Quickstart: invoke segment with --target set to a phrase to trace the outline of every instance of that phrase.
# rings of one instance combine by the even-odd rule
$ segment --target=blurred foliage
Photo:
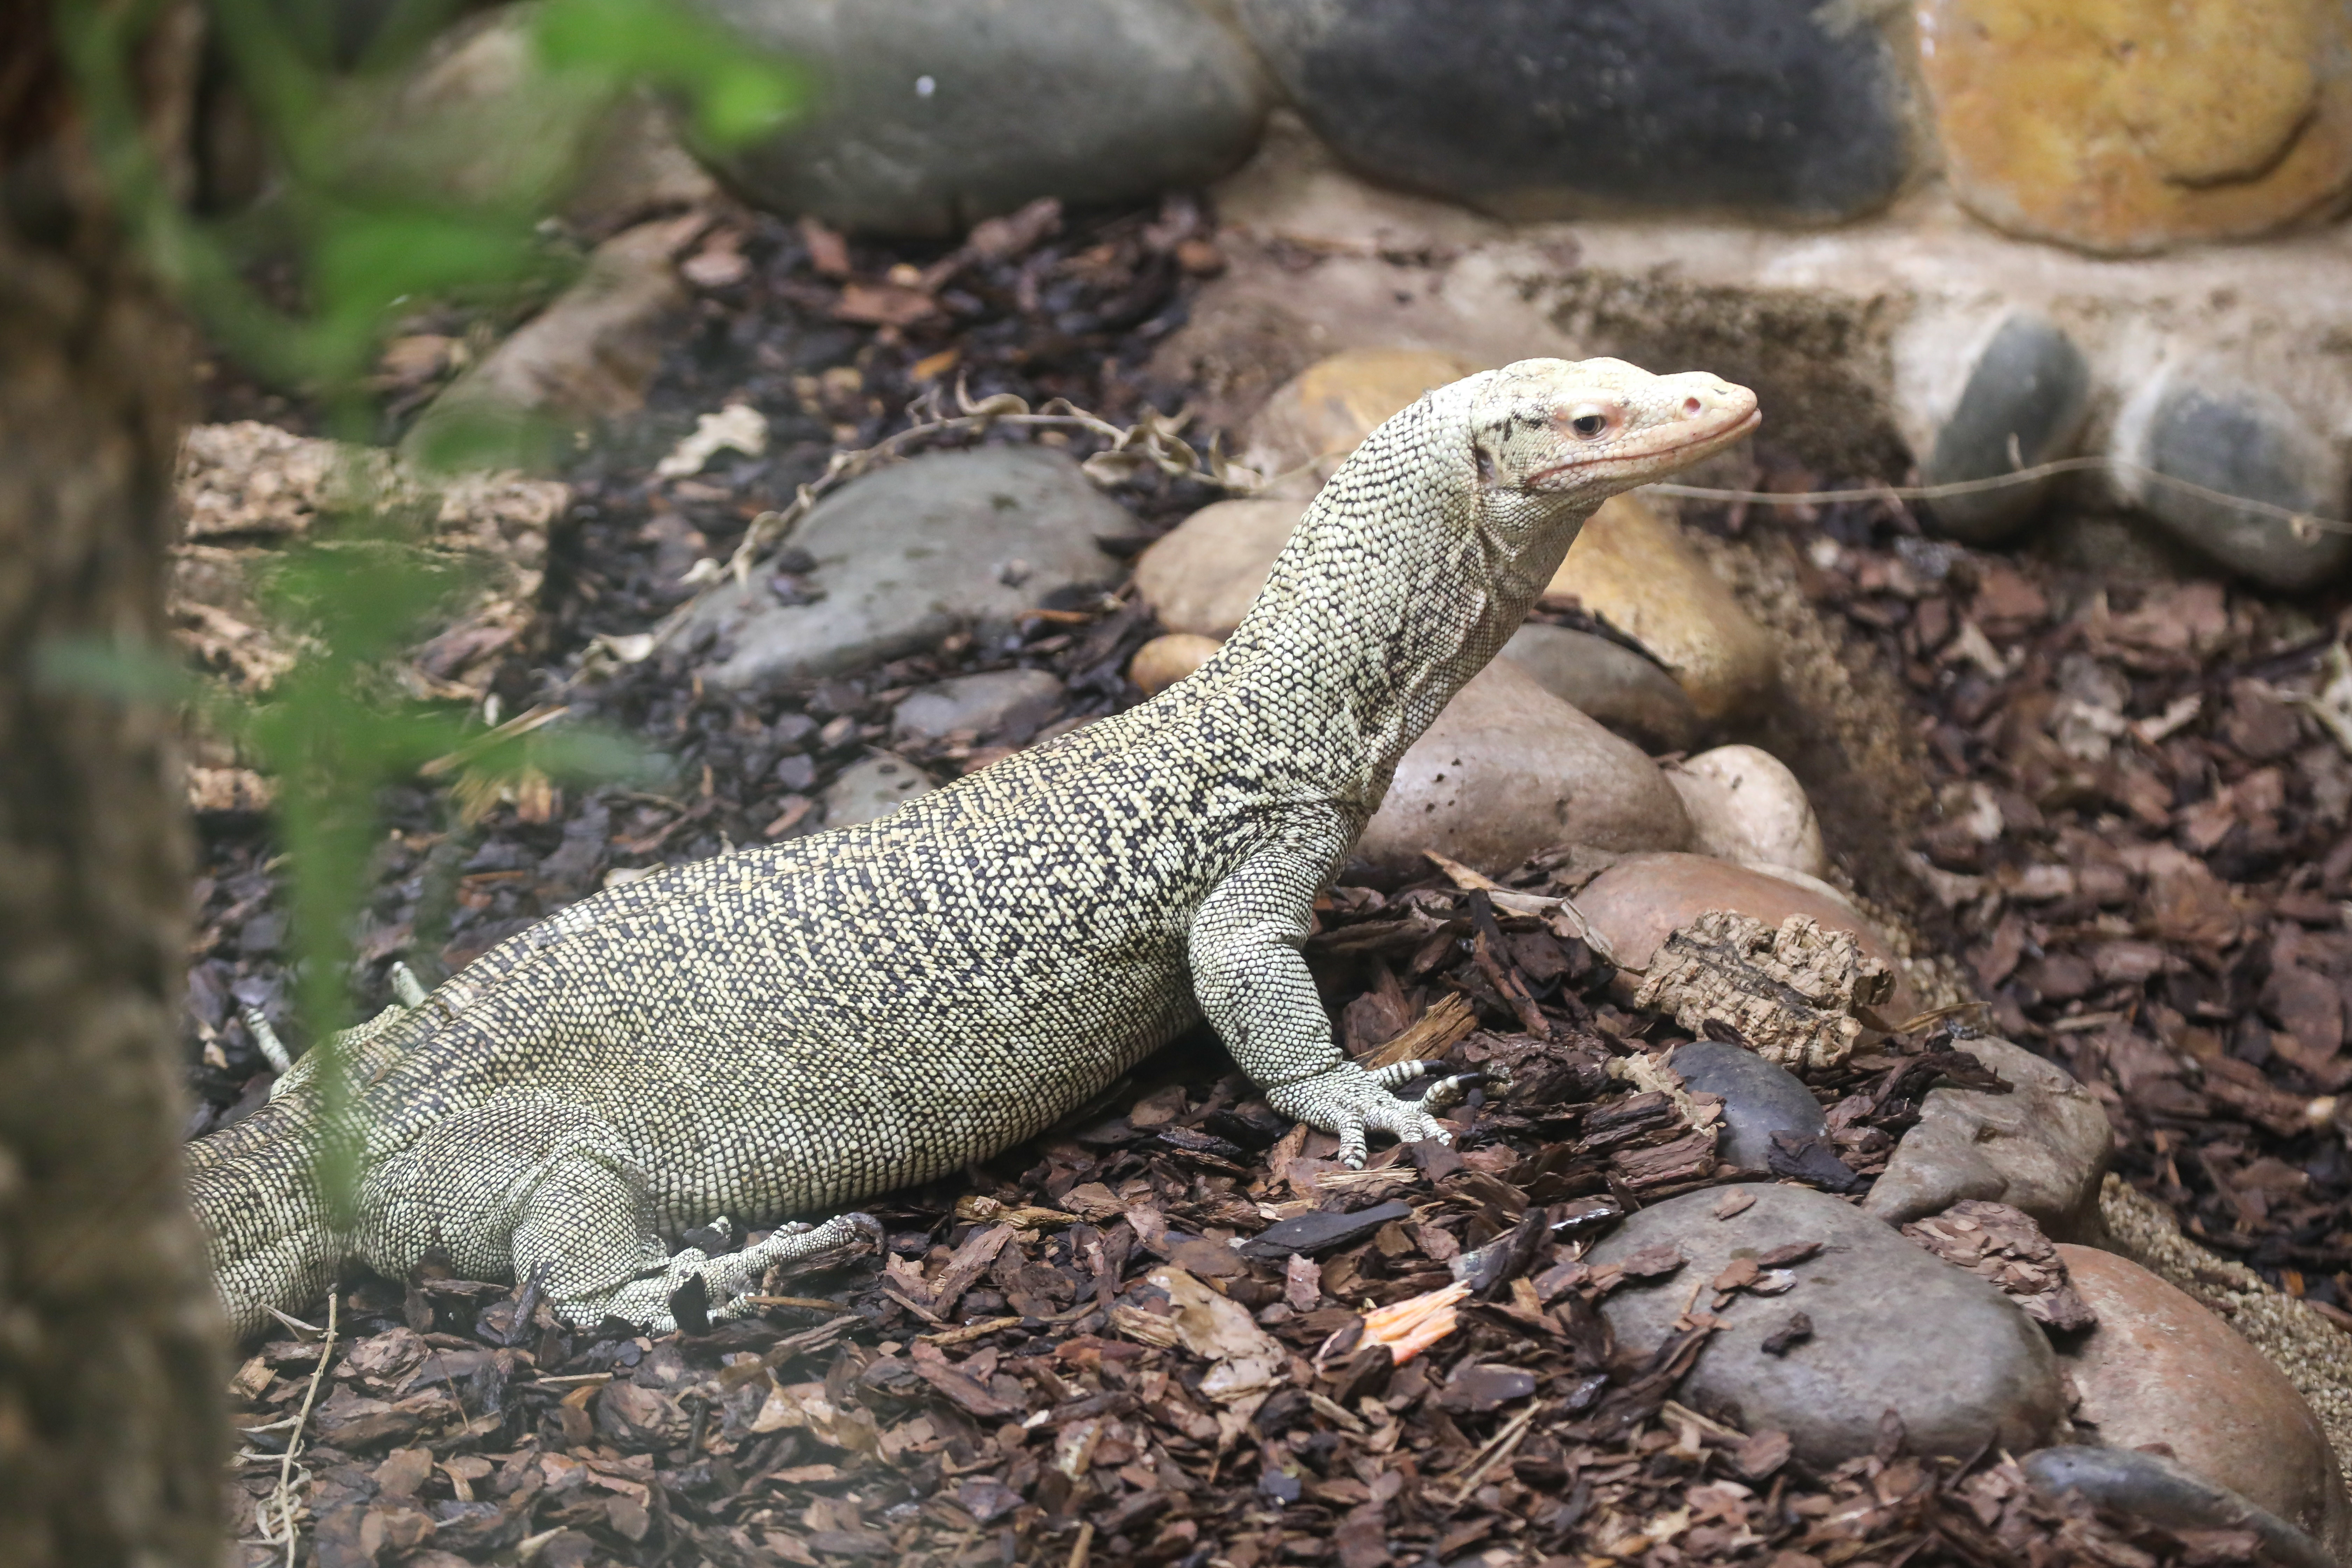
[[[419,59],[450,17],[449,0],[402,0],[349,68],[339,68],[323,6],[302,0],[208,0],[207,19],[270,151],[276,176],[270,198],[254,212],[206,220],[177,205],[139,115],[136,61],[167,0],[58,0],[53,16],[93,148],[129,235],[219,344],[258,374],[317,397],[336,430],[356,439],[372,420],[365,379],[396,316],[421,300],[491,302],[556,285],[575,259],[549,236],[546,213],[579,149],[622,93],[646,83],[674,97],[705,142],[725,146],[775,130],[803,97],[797,73],[672,0],[536,0],[525,12],[534,64],[493,127],[406,100]],[[645,773],[650,759],[616,737],[520,724],[488,732],[472,714],[404,700],[385,667],[423,636],[458,584],[449,567],[417,547],[414,521],[379,505],[323,521],[315,538],[282,554],[265,589],[274,620],[299,635],[305,654],[264,700],[246,700],[199,680],[152,651],[78,645],[47,649],[47,679],[132,700],[181,700],[278,782],[278,826],[290,863],[290,919],[299,962],[299,1012],[319,1042],[347,1023],[350,934],[365,896],[380,789],[425,770],[451,774],[473,796],[530,773],[605,778]],[[301,304],[281,310],[250,281],[261,258],[291,264]],[[347,1098],[342,1072],[331,1055],[318,1075],[331,1120]],[[329,1173],[330,1192],[347,1197],[349,1169]]]

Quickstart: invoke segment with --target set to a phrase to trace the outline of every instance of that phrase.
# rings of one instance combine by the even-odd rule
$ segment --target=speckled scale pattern
[[[1342,863],[1406,747],[1519,623],[1582,521],[1622,476],[1538,490],[1513,482],[1560,452],[1559,412],[1580,398],[1611,397],[1632,434],[1689,422],[1660,380],[1612,362],[1537,362],[1440,388],[1378,430],[1310,507],[1248,618],[1202,668],[1150,702],[1007,759],[876,822],[674,868],[592,897],[499,945],[409,1013],[381,1017],[343,1043],[360,1150],[356,1212],[335,1223],[314,1170],[327,1112],[307,1060],[260,1113],[191,1149],[192,1184],[230,1316],[240,1333],[316,1297],[347,1257],[400,1279],[436,1247],[472,1278],[545,1277],[547,1300],[576,1322],[618,1316],[665,1330],[670,1293],[698,1273],[722,1316],[772,1261],[837,1244],[873,1222],[850,1215],[715,1260],[662,1239],[721,1215],[756,1228],[929,1179],[1039,1133],[1203,1016],[1279,1110],[1338,1133],[1357,1160],[1368,1131],[1442,1137],[1434,1119],[1390,1092],[1415,1065],[1373,1077],[1342,1058],[1300,952],[1313,900]]]

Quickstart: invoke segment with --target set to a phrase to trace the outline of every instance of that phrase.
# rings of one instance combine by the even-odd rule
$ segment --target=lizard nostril
[[[1685,417],[1695,417],[1700,414],[1703,406],[1700,399],[1694,395],[1685,398],[1682,407],[1682,412]]]

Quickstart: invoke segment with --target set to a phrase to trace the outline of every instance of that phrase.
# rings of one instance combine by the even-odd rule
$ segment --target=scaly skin
[[[698,1274],[719,1317],[741,1310],[765,1267],[873,1228],[856,1214],[715,1260],[662,1239],[721,1214],[757,1226],[927,1180],[1034,1136],[1203,1016],[1278,1111],[1339,1136],[1343,1158],[1360,1163],[1368,1133],[1443,1139],[1434,1118],[1391,1091],[1421,1064],[1370,1074],[1342,1058],[1300,952],[1312,905],[1379,805],[1402,752],[1513,632],[1600,501],[1724,447],[1757,423],[1753,395],[1701,374],[1658,377],[1616,361],[1528,361],[1437,389],[1385,424],[1340,468],[1305,515],[1247,618],[1201,669],[1144,705],[1012,757],[872,824],[714,858],[598,894],[502,944],[413,1010],[383,1016],[347,1042],[359,1184],[351,1225],[332,1224],[318,1179],[325,1119],[305,1063],[262,1112],[191,1149],[193,1187],[230,1317],[240,1334],[317,1298],[348,1258],[400,1279],[436,1245],[470,1278],[543,1278],[545,1299],[576,1323],[614,1315],[667,1331],[670,1294]]]

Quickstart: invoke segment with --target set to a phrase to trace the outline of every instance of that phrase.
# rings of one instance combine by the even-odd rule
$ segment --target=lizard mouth
[[[1719,449],[1749,434],[1761,424],[1761,413],[1751,399],[1744,409],[1727,409],[1721,422],[1695,427],[1691,423],[1681,423],[1636,435],[1603,452],[1572,458],[1534,473],[1528,481],[1529,488],[1541,488],[1563,476],[1677,467]],[[1671,458],[1680,460],[1662,465],[1659,460]]]

